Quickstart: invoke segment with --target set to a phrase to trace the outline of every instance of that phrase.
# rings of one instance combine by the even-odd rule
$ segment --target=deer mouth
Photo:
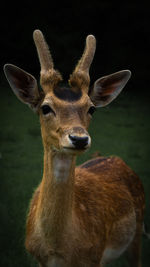
[[[83,153],[89,149],[89,147],[84,148],[80,149],[78,149],[74,147],[64,146],[60,148],[57,148],[53,146],[52,149],[53,151],[59,153],[59,152],[62,153],[60,152],[76,155],[74,154],[79,154]]]

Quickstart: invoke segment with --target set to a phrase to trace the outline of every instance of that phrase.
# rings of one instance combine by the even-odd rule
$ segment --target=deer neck
[[[65,233],[65,229],[68,227],[71,222],[72,216],[73,189],[74,185],[75,158],[76,157],[71,155],[63,153],[56,152],[50,151],[45,150],[44,155],[44,170],[40,193],[38,212],[38,216],[41,228],[47,240],[51,240],[52,244],[57,246],[58,242],[60,245],[60,240],[62,239],[62,235]]]

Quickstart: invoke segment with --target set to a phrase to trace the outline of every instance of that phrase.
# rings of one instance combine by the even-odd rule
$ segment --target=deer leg
[[[141,249],[142,229],[142,225],[138,225],[137,228],[133,241],[132,241],[127,250],[127,259],[129,263],[129,266],[132,267],[142,267],[141,258]]]

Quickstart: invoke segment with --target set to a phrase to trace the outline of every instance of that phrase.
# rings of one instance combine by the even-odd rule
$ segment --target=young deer
[[[44,150],[44,164],[43,179],[33,195],[27,220],[26,237],[26,248],[37,260],[42,267],[91,267],[102,266],[123,254],[127,250],[130,266],[141,267],[141,237],[143,222],[144,204],[144,193],[142,184],[136,174],[118,157],[97,157],[75,168],[76,156],[90,148],[91,139],[87,131],[95,107],[103,107],[110,103],[121,91],[129,79],[131,74],[129,70],[125,70],[100,78],[95,82],[93,87],[89,89],[90,80],[89,69],[94,56],[96,45],[95,36],[88,35],[84,52],[73,73],[70,77],[68,88],[60,87],[62,76],[54,67],[50,52],[42,34],[39,30],[34,30],[34,40],[36,45],[41,66],[41,76],[40,81],[43,91],[38,90],[37,81],[32,75],[13,65],[6,63],[4,70],[9,83],[13,91],[20,100],[27,104],[39,114]]]

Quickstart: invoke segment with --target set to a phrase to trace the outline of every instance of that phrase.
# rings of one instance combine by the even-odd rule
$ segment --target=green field
[[[1,142],[0,155],[0,166],[1,170],[0,187],[0,217],[1,221],[0,226],[0,240],[1,244],[0,251],[0,267],[20,267],[38,266],[26,252],[24,246],[25,224],[27,210],[30,199],[34,190],[39,183],[42,176],[42,171],[43,151],[40,133],[40,125],[37,115],[33,114],[31,110],[16,99],[8,85],[5,83],[1,86],[1,101],[0,138]],[[78,164],[90,158],[92,153],[99,151],[101,155],[117,155],[124,159],[127,164],[139,175],[144,185],[146,196],[146,207],[145,219],[150,230],[150,164],[149,160],[150,150],[150,109],[149,98],[150,94],[146,91],[141,93],[134,90],[130,92],[125,89],[123,93],[111,104],[107,107],[97,110],[93,117],[89,131],[92,137],[92,148],[86,153],[78,158]],[[150,267],[150,241],[143,237],[143,267]],[[123,266],[125,262],[123,257],[114,263],[108,266]]]

